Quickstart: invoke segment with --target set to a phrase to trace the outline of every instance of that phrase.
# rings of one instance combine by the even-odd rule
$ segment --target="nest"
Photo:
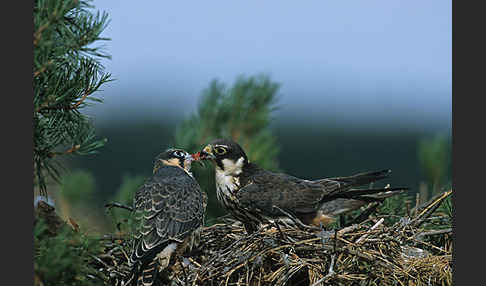
[[[227,219],[220,223],[204,228],[201,237],[201,244],[190,252],[185,253],[182,258],[173,260],[170,269],[163,274],[170,285],[452,285],[452,230],[444,215],[431,216],[443,200],[453,192],[449,191],[439,195],[421,208],[417,209],[414,215],[395,219],[387,225],[389,218],[385,215],[371,217],[360,223],[333,230],[317,229],[303,226],[298,224],[290,225],[277,221],[264,227],[252,234],[247,234],[240,223]],[[107,253],[95,262],[106,278],[107,285],[123,285],[129,276],[129,269],[127,265],[127,244],[123,238],[115,238],[105,237]],[[430,229],[430,225],[434,225],[435,229]]]

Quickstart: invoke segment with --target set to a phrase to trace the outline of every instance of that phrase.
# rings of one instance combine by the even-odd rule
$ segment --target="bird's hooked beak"
[[[201,160],[216,159],[216,157],[213,153],[213,146],[210,144],[209,144],[205,146],[202,151],[198,152],[200,153],[200,158]]]

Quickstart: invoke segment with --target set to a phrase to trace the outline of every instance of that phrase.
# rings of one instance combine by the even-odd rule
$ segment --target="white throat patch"
[[[218,192],[223,192],[225,195],[232,196],[234,191],[238,189],[240,185],[239,178],[237,177],[242,171],[243,166],[244,162],[244,158],[242,157],[235,162],[231,160],[227,159],[223,159],[222,163],[224,167],[224,170],[220,168],[217,164],[215,169],[216,179],[216,184]]]
[[[244,161],[244,157],[240,157],[235,164],[232,160],[226,159],[221,160],[224,167],[224,170],[219,169],[219,166],[218,169],[220,170],[226,175],[233,175],[231,176],[239,175],[242,171]]]

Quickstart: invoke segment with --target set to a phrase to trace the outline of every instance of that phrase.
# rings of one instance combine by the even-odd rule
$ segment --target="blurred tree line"
[[[451,159],[452,149],[451,138],[450,138],[443,134],[437,134],[437,135],[424,138],[419,141],[418,156],[421,168],[425,175],[426,180],[421,183],[419,190],[421,196],[425,197],[424,200],[436,194],[441,191],[444,191],[443,188],[452,188],[452,180],[451,176],[452,172],[452,157]]]

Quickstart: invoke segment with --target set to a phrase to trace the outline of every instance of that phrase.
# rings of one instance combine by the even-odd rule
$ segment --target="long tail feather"
[[[375,202],[381,202],[385,199],[392,196],[397,195],[409,189],[407,188],[378,188],[376,189],[352,189],[339,193],[338,193],[323,200],[319,208],[321,212],[331,216],[335,216],[344,213],[357,209],[364,205]]]
[[[317,180],[317,182],[321,181],[330,180],[340,182],[350,186],[356,186],[368,184],[388,177],[391,173],[391,170],[386,170],[376,171],[359,173],[351,176],[341,177],[328,178],[321,180]]]
[[[337,194],[334,196],[341,198],[352,198],[356,199],[363,198],[371,198],[380,199],[389,197],[403,192],[409,189],[408,187],[398,187],[396,188],[387,188],[365,189],[350,189],[346,191]]]

